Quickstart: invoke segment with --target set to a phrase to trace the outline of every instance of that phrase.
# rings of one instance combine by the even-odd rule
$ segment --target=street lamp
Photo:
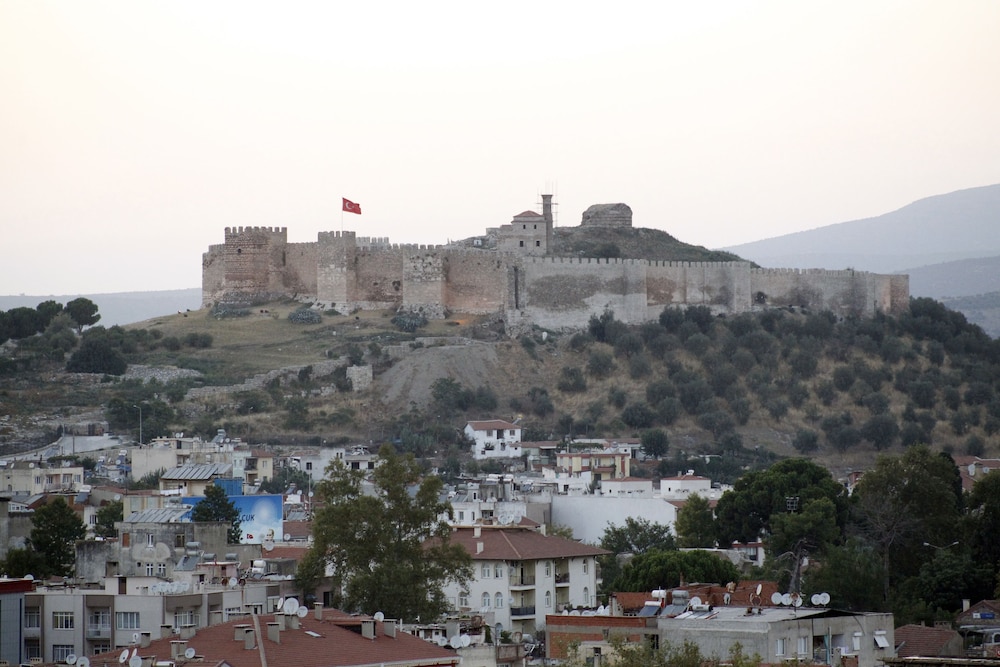
[[[953,546],[959,545],[959,540],[957,540],[945,546],[938,546],[925,541],[923,542],[923,546],[932,548],[941,551],[948,549]]]
[[[132,406],[137,408],[139,412],[139,444],[142,445],[143,436],[142,413],[142,409],[141,404],[135,404]]]

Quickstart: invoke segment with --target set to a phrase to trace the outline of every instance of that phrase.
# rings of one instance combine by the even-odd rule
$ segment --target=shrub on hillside
[[[288,314],[288,320],[293,323],[300,324],[316,324],[322,322],[322,315],[318,312],[307,307],[294,310]]]
[[[420,313],[408,312],[403,312],[396,315],[389,321],[395,326],[402,331],[412,333],[418,329],[427,325],[428,321],[426,317]]]

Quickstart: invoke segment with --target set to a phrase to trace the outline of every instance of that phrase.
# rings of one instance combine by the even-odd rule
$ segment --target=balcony
[[[525,606],[523,607],[510,607],[510,614],[512,618],[517,617],[534,616],[536,612],[536,606]]]
[[[519,575],[516,574],[509,577],[509,585],[512,587],[531,587],[535,586],[536,580],[536,576],[527,574]]]
[[[558,585],[568,585],[570,581],[570,575],[567,571],[566,573],[557,573],[555,576],[555,583]]]
[[[88,625],[86,628],[86,639],[110,639],[111,635],[111,625]]]

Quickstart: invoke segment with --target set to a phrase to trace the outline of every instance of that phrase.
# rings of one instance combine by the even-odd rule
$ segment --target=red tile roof
[[[897,657],[902,658],[915,656],[930,657],[964,657],[963,640],[958,632],[949,628],[931,627],[920,625],[910,624],[896,628],[894,633],[897,650]]]
[[[286,629],[280,633],[280,643],[276,643],[267,637],[267,623],[276,620],[274,615],[241,618],[226,623],[199,629],[194,637],[188,640],[186,646],[205,659],[202,663],[191,663],[191,667],[206,667],[226,664],[232,667],[271,667],[283,666],[306,667],[347,667],[372,664],[417,665],[424,667],[454,667],[460,661],[455,652],[398,630],[395,637],[386,636],[384,623],[376,623],[375,637],[367,640],[360,632],[361,621],[371,617],[354,617],[338,610],[326,609],[321,620],[316,620],[313,609],[301,620],[299,629]],[[148,647],[138,649],[140,656],[155,656],[155,661],[171,660],[171,642],[180,639],[175,634],[165,638],[152,641]],[[254,648],[247,650],[242,640],[234,640],[237,624],[247,624],[255,630]],[[117,664],[120,650],[92,657],[92,664]],[[179,667],[186,662],[182,659],[175,662]]]
[[[612,553],[604,549],[560,537],[544,535],[534,530],[518,526],[482,526],[480,530],[480,537],[475,537],[475,528],[467,527],[458,527],[451,534],[452,541],[463,546],[471,555],[474,560],[531,560],[555,558],[597,556]],[[484,548],[479,553],[477,545],[480,541]]]

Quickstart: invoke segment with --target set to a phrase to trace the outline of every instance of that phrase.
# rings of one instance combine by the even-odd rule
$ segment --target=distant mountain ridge
[[[13,308],[24,307],[34,308],[44,301],[53,300],[63,304],[79,297],[88,298],[96,304],[101,318],[98,324],[108,327],[144,321],[156,317],[201,308],[202,289],[197,288],[175,290],[97,294],[48,295],[16,295],[0,296],[0,310],[9,310]]]
[[[848,268],[885,273],[904,272],[909,269],[952,261],[1000,255],[1000,183],[938,195],[919,200],[892,212],[870,218],[840,223],[800,232],[723,248],[766,267],[843,269]]]

